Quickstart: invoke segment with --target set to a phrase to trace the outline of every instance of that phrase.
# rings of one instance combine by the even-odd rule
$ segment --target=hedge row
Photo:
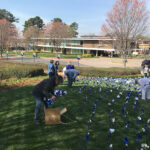
[[[44,74],[44,69],[42,67],[34,65],[29,64],[25,64],[11,63],[1,63],[0,66],[0,78],[1,80],[11,78],[15,77],[14,78],[32,77],[42,75]]]
[[[87,68],[77,67],[77,70],[79,70],[80,74],[84,76],[97,76],[106,77],[104,76],[111,77],[116,77],[131,76],[129,77],[134,76],[139,76],[140,74],[140,70],[138,69],[120,68]]]

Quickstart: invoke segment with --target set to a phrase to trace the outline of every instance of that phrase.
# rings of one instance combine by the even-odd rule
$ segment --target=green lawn
[[[83,150],[86,144],[88,150],[103,150],[108,148],[109,144],[114,144],[112,149],[117,150],[124,150],[125,148],[123,140],[126,136],[126,131],[125,124],[128,120],[130,122],[128,132],[129,147],[127,148],[130,150],[138,150],[138,139],[137,134],[139,131],[142,135],[142,139],[139,143],[146,143],[146,137],[144,133],[142,133],[142,128],[145,124],[148,125],[148,139],[150,133],[149,131],[150,127],[147,123],[147,119],[150,118],[150,101],[143,101],[139,100],[139,104],[137,108],[133,112],[132,106],[133,106],[136,93],[133,91],[126,107],[126,111],[128,114],[126,118],[122,116],[122,107],[125,101],[125,99],[129,91],[125,88],[121,87],[114,88],[104,83],[101,84],[102,92],[99,91],[99,85],[95,84],[95,87],[90,88],[93,83],[92,81],[89,86],[84,86],[87,84],[80,82],[75,83],[73,87],[69,89],[67,87],[66,82],[55,89],[63,89],[67,90],[68,94],[64,96],[57,98],[54,107],[67,107],[67,111],[62,118],[63,123],[64,122],[68,124],[54,125],[44,125],[44,120],[41,125],[36,125],[33,120],[34,116],[34,109],[35,105],[34,100],[32,96],[32,89],[34,85],[30,85],[17,88],[13,88],[5,90],[0,91],[0,107],[1,105],[0,114],[0,150]],[[94,118],[88,130],[88,122],[90,118],[92,111],[92,107],[95,101],[99,99],[100,97],[101,101],[97,104]],[[110,117],[112,118],[115,117],[115,122],[110,125],[109,121],[109,117],[108,113],[109,109],[114,111]],[[108,142],[109,128],[115,128],[115,132],[110,137]],[[136,129],[137,116],[142,116],[142,121],[138,124]],[[90,139],[87,143],[85,139],[87,132],[90,132]],[[123,93],[120,99],[116,98],[120,91]],[[115,102],[110,106],[107,104],[113,100],[111,99],[115,99]],[[141,114],[141,109],[144,109],[144,114]],[[87,101],[85,103],[85,97],[87,97]],[[110,89],[114,90],[111,94]],[[41,117],[43,118],[43,113],[41,113]],[[149,140],[147,144],[150,144]]]

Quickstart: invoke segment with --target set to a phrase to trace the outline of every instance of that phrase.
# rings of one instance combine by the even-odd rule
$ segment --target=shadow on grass
[[[5,90],[0,93],[0,107],[1,105],[0,114],[0,122],[1,126],[0,131],[0,149],[5,150],[60,150],[83,150],[85,142],[85,136],[87,132],[88,128],[88,121],[92,112],[92,108],[94,101],[101,97],[101,100],[97,106],[95,117],[90,128],[91,135],[90,136],[90,140],[88,144],[88,149],[91,150],[107,149],[108,145],[107,140],[109,127],[108,112],[109,109],[108,104],[114,97],[117,101],[111,107],[114,111],[111,117],[116,117],[116,122],[111,126],[117,130],[110,140],[113,145],[115,150],[119,150],[124,149],[123,138],[125,138],[126,133],[125,126],[125,121],[129,121],[132,123],[129,127],[129,139],[130,141],[129,150],[137,149],[137,132],[135,127],[136,125],[136,118],[140,113],[141,108],[145,108],[145,113],[143,117],[143,123],[139,124],[138,128],[141,128],[150,114],[149,109],[150,104],[146,100],[143,104],[141,101],[138,108],[133,114],[132,106],[134,102],[135,93],[133,92],[128,105],[127,110],[129,114],[127,118],[123,118],[121,111],[124,102],[127,95],[128,91],[124,91],[123,96],[119,99],[115,98],[120,91],[114,89],[113,93],[109,93],[109,88],[104,87],[100,93],[98,87],[93,88],[85,87],[81,84],[76,84],[71,88],[67,88],[65,82],[64,84],[55,89],[62,89],[67,90],[68,94],[64,96],[57,98],[54,107],[58,107],[62,108],[67,107],[67,111],[62,118],[62,121],[67,122],[67,124],[55,125],[44,125],[44,121],[41,125],[36,125],[33,120],[34,116],[34,110],[35,104],[34,100],[32,96],[32,89],[33,85],[16,88]],[[43,120],[43,113],[41,113],[41,117]],[[73,122],[75,120],[78,122]],[[144,137],[143,140],[144,143]]]

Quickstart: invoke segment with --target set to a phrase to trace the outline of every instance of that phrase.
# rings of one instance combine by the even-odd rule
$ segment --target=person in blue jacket
[[[65,75],[67,76],[68,80],[68,86],[69,88],[72,87],[72,83],[75,82],[76,77],[80,74],[79,73],[76,69],[70,69],[65,71]]]
[[[48,65],[48,70],[49,78],[50,78],[56,75],[56,70],[54,64],[54,60],[50,60],[50,63]]]

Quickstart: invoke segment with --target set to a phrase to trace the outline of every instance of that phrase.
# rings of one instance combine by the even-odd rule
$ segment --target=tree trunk
[[[2,52],[4,51],[0,50],[0,55],[2,58]]]
[[[125,50],[123,52],[123,62],[124,68],[126,68],[127,60]]]

